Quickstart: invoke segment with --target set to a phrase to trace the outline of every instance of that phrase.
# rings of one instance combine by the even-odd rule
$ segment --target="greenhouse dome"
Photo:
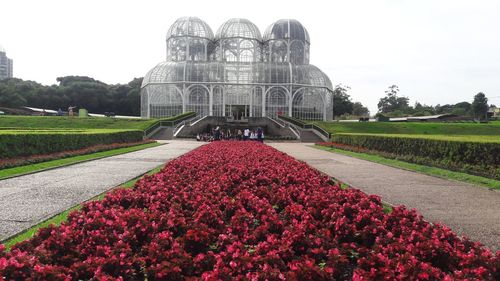
[[[143,80],[141,92],[141,115],[145,118],[170,116],[190,111],[194,111],[203,116],[229,116],[234,108],[240,108],[249,117],[276,117],[281,114],[303,119],[316,120],[332,120],[332,99],[333,88],[330,79],[318,68],[309,64],[309,36],[306,29],[296,20],[279,20],[269,27],[263,37],[256,25],[246,19],[231,19],[222,24],[214,37],[209,26],[200,19],[193,17],[179,18],[170,28],[167,34],[167,59],[157,65],[146,74]]]

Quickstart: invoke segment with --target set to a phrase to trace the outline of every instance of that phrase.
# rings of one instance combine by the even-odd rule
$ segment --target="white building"
[[[7,57],[5,49],[1,46],[0,47],[0,80],[13,77],[13,60]]]
[[[225,22],[214,35],[211,28],[201,19],[194,17],[184,17],[174,22],[167,34],[167,60],[160,63],[146,74],[143,81],[141,95],[141,117],[161,117],[174,115],[193,110],[202,116],[215,116],[274,117],[278,115],[286,115],[309,120],[332,120],[333,87],[330,79],[320,69],[309,63],[310,39],[307,30],[296,20],[286,19],[275,21],[262,35],[257,27],[247,19],[231,19]]]

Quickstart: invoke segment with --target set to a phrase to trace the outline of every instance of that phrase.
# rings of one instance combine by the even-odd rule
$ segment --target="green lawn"
[[[420,135],[457,135],[461,136],[472,135],[482,135],[500,136],[500,122],[493,122],[488,124],[466,123],[442,123],[412,122],[402,122],[398,123],[390,122],[313,122],[333,134],[338,133],[351,133],[374,134],[397,134]]]
[[[92,129],[136,129],[143,130],[158,120],[156,119],[125,119],[98,117],[79,118],[79,117],[70,118],[66,116],[0,116],[0,127],[15,128],[28,128],[32,129],[51,128]]]
[[[91,160],[122,154],[156,146],[162,145],[158,143],[150,143],[129,147],[121,148],[89,154],[65,158],[54,160],[33,164],[10,168],[0,170],[0,180],[7,178],[31,173],[73,164]]]
[[[121,129],[107,129],[85,128],[74,129],[44,128],[35,128],[29,129],[25,128],[13,129],[9,128],[5,129],[0,129],[0,135],[14,135],[18,134],[27,135],[34,135],[32,134],[41,135],[48,134],[52,135],[53,134],[106,134],[119,132],[132,131],[141,131],[137,129],[127,129],[129,128]]]
[[[365,153],[353,152],[340,149],[314,145],[315,148],[327,151],[341,154],[353,157],[378,163],[394,167],[417,172],[446,179],[455,180],[469,183],[486,187],[493,189],[500,190],[500,181],[483,177],[471,175],[464,173],[451,171],[444,169],[422,165],[386,158],[379,156]]]
[[[69,214],[73,211],[78,210],[82,207],[82,203],[67,210],[51,218],[36,225],[17,235],[10,238],[3,243],[8,251],[11,247],[17,243],[24,241],[33,237],[40,228],[46,227],[52,224],[58,226],[63,222],[67,221]],[[140,176],[120,185],[118,188],[129,188],[133,187],[138,180],[144,176]],[[151,175],[159,172],[163,166],[162,165],[150,171],[145,174]],[[101,194],[89,200],[89,201],[102,200],[105,196],[107,192]]]
[[[351,135],[376,136],[391,137],[414,138],[426,139],[439,140],[453,141],[470,142],[487,142],[500,143],[500,135],[445,135],[435,134],[431,135],[419,134],[385,134],[363,133],[338,133],[338,135]]]
[[[159,120],[163,120],[167,121],[176,119],[192,113],[188,112],[180,115],[158,119],[128,119],[104,117],[87,117],[83,118],[77,117],[71,118],[67,116],[0,116],[0,128],[19,128],[34,129],[53,128],[76,129],[131,129],[144,130]]]

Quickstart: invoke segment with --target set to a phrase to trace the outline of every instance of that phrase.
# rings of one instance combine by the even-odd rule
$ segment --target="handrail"
[[[291,117],[285,116],[278,116],[278,119],[281,119],[298,127],[305,129],[312,129],[316,131],[318,133],[329,139],[331,138],[331,134],[329,132],[315,124],[305,123],[304,121],[296,119]]]
[[[192,112],[184,115],[174,120],[162,120],[160,119],[144,130],[144,136],[146,137],[150,135],[153,132],[160,127],[170,126],[174,126],[188,119],[192,118],[196,116],[196,112]]]
[[[318,126],[315,124],[309,124],[312,125],[312,128],[321,134],[329,140],[331,137],[331,133],[330,133],[324,129],[319,126]]]
[[[265,117],[269,119],[278,125],[283,128],[286,126],[286,123],[283,122],[284,123],[281,123],[282,121],[277,118],[274,118],[268,117],[267,116]]]

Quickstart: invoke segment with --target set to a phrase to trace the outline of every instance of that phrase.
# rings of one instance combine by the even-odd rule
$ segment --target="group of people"
[[[251,130],[247,128],[243,130],[239,129],[235,129],[233,130],[229,129],[225,130],[217,126],[217,127],[213,129],[207,133],[198,134],[196,137],[197,141],[207,141],[228,140],[245,141],[250,140],[264,142],[264,133],[263,129],[259,127],[255,130]]]

